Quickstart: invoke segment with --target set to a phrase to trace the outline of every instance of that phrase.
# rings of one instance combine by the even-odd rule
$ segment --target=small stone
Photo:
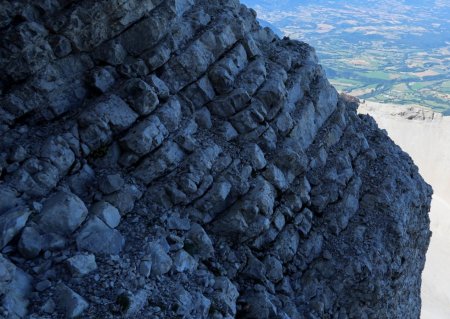
[[[151,274],[155,276],[161,275],[167,273],[171,269],[172,265],[172,260],[170,257],[159,243],[150,243],[149,245],[148,252],[151,257],[152,265]]]
[[[273,253],[274,251],[273,255],[278,257],[281,261],[285,263],[291,260],[297,252],[300,240],[298,232],[292,225],[287,225],[277,238],[277,240],[272,247]]]
[[[270,164],[264,172],[263,174],[267,179],[270,182],[277,188],[282,191],[284,191],[289,187],[289,183],[286,179],[284,174],[279,168],[272,164]]]
[[[155,75],[153,74],[147,78],[146,79],[147,82],[152,86],[160,100],[166,100],[170,97],[170,93],[169,89],[165,83]]]
[[[3,183],[1,183],[0,186],[0,214],[4,214],[7,211],[15,207],[20,206],[21,202],[18,198],[18,194],[12,188],[8,187]],[[1,169],[2,163],[1,152],[0,154],[0,177],[1,175]]]
[[[41,292],[46,290],[51,287],[51,282],[48,280],[44,280],[39,282],[38,282],[35,287],[36,291]]]
[[[257,144],[252,144],[247,147],[246,151],[250,159],[252,167],[257,170],[263,169],[267,164],[267,162],[265,158],[264,153],[261,149]]]
[[[312,188],[307,178],[305,177],[301,180],[300,187],[301,187],[300,190],[301,201],[304,203],[306,203],[310,202],[311,198],[310,197],[310,193]]]
[[[249,318],[259,318],[264,319],[275,318],[279,318],[277,315],[277,308],[273,303],[268,293],[262,287],[262,291],[246,293],[244,296],[241,296],[241,300],[244,301],[245,299],[245,305],[247,312]],[[308,318],[312,318],[309,315]]]
[[[127,78],[142,78],[148,75],[149,71],[148,67],[142,59],[129,56],[127,56],[124,61],[124,63],[118,66],[117,69],[119,73],[123,76]]]
[[[212,127],[212,123],[210,111],[205,107],[196,112],[195,115],[195,119],[198,125],[202,128],[207,129],[211,129]]]
[[[302,237],[306,238],[306,237],[309,233],[312,227],[312,221],[313,215],[312,211],[307,208],[306,208],[295,218],[294,223],[297,227]]]
[[[104,197],[104,200],[110,203],[119,210],[122,216],[132,211],[134,207],[135,201],[142,196],[142,193],[135,185],[129,184],[123,186],[121,190],[110,195]]]
[[[97,269],[97,265],[96,263],[95,256],[91,254],[87,255],[77,255],[67,259],[67,264],[72,274],[76,275],[80,275],[82,276],[87,274]]]
[[[42,238],[38,231],[34,228],[30,227],[25,227],[18,243],[18,248],[20,253],[26,258],[30,259],[34,258],[39,255],[42,249]]]
[[[112,139],[112,133],[118,133],[130,127],[136,120],[138,116],[128,105],[125,101],[116,95],[106,95],[100,99],[96,100],[93,105],[82,113],[78,118],[78,122],[82,128],[80,130],[80,137],[82,142],[88,146],[87,155],[91,150],[93,151],[102,147]]]
[[[292,288],[291,283],[289,279],[289,276],[285,276],[277,286],[276,289],[281,293],[285,295],[290,295],[294,293]]]
[[[0,249],[4,248],[22,229],[25,225],[28,219],[31,214],[31,212],[28,208],[24,207],[19,207],[17,208],[13,208],[6,212],[0,215]]]
[[[125,318],[136,318],[136,315],[144,308],[147,303],[148,297],[148,293],[146,290],[142,289],[136,293],[129,296],[130,303],[127,310],[126,309],[125,314],[124,313]]]
[[[63,235],[68,235],[75,231],[87,217],[88,211],[82,200],[72,193],[61,191],[52,196],[44,202],[44,204],[38,224],[41,230],[47,233],[55,233]]]
[[[193,294],[194,300],[194,307],[196,315],[200,318],[208,318],[208,316],[210,309],[211,305],[211,301],[202,294],[200,293],[195,293]]]
[[[34,202],[32,203],[32,207],[36,212],[40,212],[42,209],[43,205],[39,202]]]
[[[230,141],[238,137],[238,133],[235,128],[234,128],[230,122],[223,122],[218,128],[218,132],[226,141]]]
[[[117,208],[106,202],[102,201],[93,205],[90,210],[92,215],[99,217],[106,224],[110,227],[112,228],[116,228],[120,223],[121,217],[119,212]]]
[[[152,265],[152,264],[151,260],[142,260],[139,265],[139,272],[141,275],[145,277],[149,277],[151,273]]]
[[[48,260],[52,255],[53,254],[49,251],[45,251],[44,256],[44,258]]]
[[[42,311],[48,314],[53,314],[55,312],[56,306],[55,302],[51,298],[47,300],[47,301],[41,308]]]
[[[248,56],[252,58],[256,56],[262,55],[262,53],[260,49],[251,35],[247,35],[244,39],[243,41],[243,45],[246,51]]]
[[[264,264],[257,258],[253,255],[254,254],[249,253],[247,259],[247,264],[243,271],[242,270],[242,274],[248,278],[261,281],[264,281],[265,277],[266,270]]]
[[[199,146],[196,140],[190,135],[186,135],[188,136],[180,136],[179,141],[177,141],[182,148],[188,153],[192,153],[199,148]]]
[[[280,282],[283,278],[283,266],[281,262],[276,258],[272,256],[268,256],[264,259],[264,263],[266,270],[266,275],[268,279],[275,283]]]
[[[202,227],[198,224],[193,224],[190,230],[187,235],[187,239],[185,243],[185,248],[191,255],[198,256],[199,258],[204,260],[210,258],[214,252],[214,248],[212,242],[210,238]]]
[[[12,164],[7,166],[6,168],[6,172],[9,174],[11,174],[17,171],[20,167],[20,163],[16,162]]]
[[[275,151],[277,148],[278,138],[276,132],[272,129],[274,128],[269,127],[264,133],[261,137],[260,140],[261,140],[260,145],[264,151],[268,152],[271,151]]]
[[[103,44],[97,48],[94,54],[94,57],[99,60],[115,66],[122,64],[126,57],[127,53],[121,44],[114,41],[108,41]]]
[[[18,146],[14,148],[14,149],[10,155],[10,160],[14,162],[20,162],[26,159],[27,155],[27,151],[23,146],[19,145]]]
[[[174,291],[174,295],[176,300],[176,306],[177,304],[176,311],[177,315],[181,317],[185,317],[189,316],[189,315],[193,309],[193,303],[192,296],[181,286]]]
[[[281,213],[280,213],[276,215],[274,219],[274,224],[276,228],[280,231],[283,229],[286,223],[284,215]]]
[[[59,35],[55,35],[50,37],[49,42],[52,47],[54,53],[56,57],[61,58],[66,56],[71,53],[72,49],[71,45],[70,40],[63,36]]]
[[[222,310],[225,313],[231,313],[233,316],[236,315],[236,303],[239,293],[235,285],[226,277],[217,277],[214,286],[214,290],[213,297],[214,303],[217,308]]]
[[[99,187],[101,191],[105,194],[110,194],[115,192],[119,190],[123,187],[124,183],[124,181],[120,174],[116,174],[112,175],[107,175],[100,179],[99,182]]]
[[[114,77],[107,68],[101,68],[94,70],[94,71],[92,75],[92,85],[100,91],[100,92],[105,93],[110,89],[115,82],[115,78]]]
[[[164,104],[158,108],[157,115],[160,119],[169,132],[173,132],[178,129],[182,119],[183,114],[182,113],[182,109],[180,101],[180,98],[176,97],[172,97]]]
[[[67,318],[75,318],[80,316],[89,306],[89,305],[85,299],[68,287],[62,283],[57,286],[56,292],[56,296],[58,299],[58,309],[62,312],[64,312]]]
[[[123,94],[127,101],[130,105],[138,114],[143,115],[147,115],[154,111],[159,103],[158,96],[150,85],[144,81],[136,78],[128,80],[124,85]]]
[[[118,255],[122,249],[125,243],[124,237],[116,230],[109,227],[103,221],[97,217],[93,217],[84,225],[76,239],[77,246],[79,250],[85,250],[97,254]]]
[[[276,120],[276,126],[279,132],[283,135],[287,135],[292,128],[293,126],[293,122],[292,118],[289,113],[283,113],[279,115]]]
[[[189,230],[191,226],[190,225],[190,221],[188,217],[183,218],[182,219],[178,213],[173,213],[175,214],[171,214],[167,221],[167,226],[169,229],[178,230]]]
[[[175,255],[173,259],[173,265],[176,271],[179,272],[191,272],[196,269],[197,265],[197,261],[190,255],[185,251],[183,250],[179,250]]]
[[[143,56],[152,71],[160,67],[161,66],[170,59],[171,53],[171,49],[167,46],[169,45],[162,45],[158,46],[149,52],[149,54],[144,54]]]
[[[65,248],[67,242],[65,238],[62,236],[58,234],[53,233],[49,233],[41,236],[42,240],[42,250],[51,250],[49,251],[60,250],[64,248]]]
[[[175,186],[167,186],[166,188],[166,192],[170,199],[172,203],[176,205],[179,204],[186,203],[187,199],[187,195],[182,191]],[[183,227],[184,226],[180,225],[177,226],[177,222],[171,221],[169,219],[168,223],[169,221],[173,225],[168,227],[175,227],[175,228],[172,229],[176,229],[176,227]]]
[[[78,196],[82,196],[88,194],[96,180],[96,175],[93,169],[86,163],[76,174],[71,175],[68,179],[68,183],[72,192]]]
[[[138,156],[136,160],[123,161],[122,159],[124,165],[132,164],[141,156],[153,151],[162,144],[169,134],[165,126],[157,116],[149,116],[131,129],[125,137],[121,139],[121,145],[126,149],[132,152]]]
[[[32,289],[31,282],[32,278],[2,255],[0,253],[0,287],[1,299],[0,303],[2,310],[5,310],[11,315],[4,318],[25,318],[27,314],[27,308],[29,303],[28,298]],[[1,318],[1,311],[0,316]]]

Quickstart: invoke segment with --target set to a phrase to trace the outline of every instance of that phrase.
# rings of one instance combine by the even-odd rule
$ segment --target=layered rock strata
[[[1,316],[7,318],[75,318],[377,318],[419,318],[421,277],[430,236],[428,214],[432,190],[420,177],[412,160],[381,131],[371,117],[356,114],[357,100],[339,95],[327,80],[312,47],[304,43],[279,37],[258,25],[255,12],[232,0],[150,0],[92,1],[55,0],[45,1],[0,1],[0,278]]]

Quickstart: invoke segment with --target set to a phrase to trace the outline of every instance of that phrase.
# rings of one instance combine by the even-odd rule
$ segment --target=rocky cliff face
[[[20,318],[32,313],[34,318],[80,317],[85,318],[353,318],[419,318],[421,275],[430,235],[428,213],[432,189],[422,180],[410,158],[379,129],[372,118],[356,114],[357,100],[339,95],[328,82],[312,48],[305,43],[278,38],[269,30],[259,28],[253,11],[232,0],[136,0],[92,1],[53,0],[45,1],[0,1],[0,174],[0,292],[3,318]]]

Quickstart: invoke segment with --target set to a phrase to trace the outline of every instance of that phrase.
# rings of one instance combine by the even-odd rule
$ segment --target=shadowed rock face
[[[0,289],[2,317],[15,318],[30,314],[43,317],[111,318],[120,316],[138,318],[419,318],[421,277],[430,236],[428,215],[432,189],[423,181],[411,159],[382,132],[371,117],[356,114],[357,100],[339,95],[328,82],[312,48],[305,43],[278,38],[269,30],[258,27],[254,12],[232,0],[24,1],[1,1],[0,12],[0,174],[0,241],[4,247],[0,260]],[[73,259],[76,255],[77,268],[90,271],[73,271]]]

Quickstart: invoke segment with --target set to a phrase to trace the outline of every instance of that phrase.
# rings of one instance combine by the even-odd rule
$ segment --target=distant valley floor
[[[265,21],[277,34],[281,33],[292,38],[307,42],[316,48],[321,63],[324,67],[331,82],[338,90],[360,98],[386,103],[405,104],[418,104],[429,107],[446,115],[450,115],[450,20],[450,3],[446,1],[427,1],[421,0],[404,2],[399,0],[371,0],[362,2],[354,0],[342,1],[320,0],[284,1],[242,0],[246,4],[255,8],[259,18]]]

